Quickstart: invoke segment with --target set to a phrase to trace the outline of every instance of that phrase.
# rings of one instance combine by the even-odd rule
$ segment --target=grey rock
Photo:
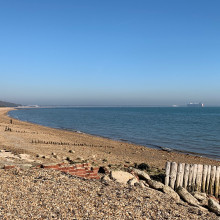
[[[167,194],[177,202],[177,203],[180,202],[180,197],[179,196],[171,187],[164,185],[163,189],[162,190],[163,192]]]
[[[24,170],[28,169],[32,167],[32,164],[20,164],[19,167]]]
[[[198,201],[199,199],[200,204],[203,206],[208,206],[208,198],[206,194],[206,193],[197,192],[193,192],[192,194]]]
[[[194,206],[198,206],[197,207],[199,206],[199,201],[184,188],[179,186],[177,189],[177,192],[182,199],[188,203]]]
[[[165,185],[163,183],[153,180],[148,179],[147,182],[151,188],[159,190],[163,190],[163,189]]]
[[[131,186],[134,186],[137,182],[138,184],[138,179],[135,177],[129,180],[128,181],[127,183]]]
[[[206,200],[208,198],[206,194],[206,193],[197,192],[193,192],[192,195],[197,199],[200,201]]]
[[[218,215],[220,215],[220,206],[217,201],[214,200],[210,198],[208,201],[208,208],[213,212]]]
[[[150,180],[151,178],[150,177],[145,171],[133,168],[132,170],[134,173],[135,174],[142,179],[146,180]]]

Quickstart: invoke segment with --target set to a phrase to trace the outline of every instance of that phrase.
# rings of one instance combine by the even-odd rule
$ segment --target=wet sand
[[[63,162],[68,156],[72,161],[83,160],[98,165],[109,165],[113,167],[128,166],[135,163],[145,163],[155,168],[164,169],[166,161],[172,161],[184,163],[192,163],[212,165],[220,165],[220,162],[213,159],[180,153],[163,151],[133,144],[117,141],[82,133],[78,133],[70,131],[55,129],[47,127],[12,119],[7,115],[8,111],[13,110],[13,108],[0,108],[0,150],[6,150],[1,152],[2,154],[6,151],[10,151],[15,155],[19,155],[19,157],[19,158],[2,157],[0,164],[29,163],[46,163]],[[23,158],[20,157],[23,153]]]

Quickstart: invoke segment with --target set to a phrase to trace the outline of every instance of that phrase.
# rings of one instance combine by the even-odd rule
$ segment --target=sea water
[[[17,110],[9,112],[9,115],[17,119],[55,128],[66,129],[105,137],[117,140],[125,141],[149,147],[158,148],[166,150],[174,150],[192,153],[220,160],[220,107],[184,108],[146,107],[76,107],[72,108],[68,108],[30,108]]]

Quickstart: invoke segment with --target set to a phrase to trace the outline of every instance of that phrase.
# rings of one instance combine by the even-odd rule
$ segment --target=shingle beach
[[[135,187],[118,183],[114,181],[108,181],[80,178],[57,170],[49,169],[41,169],[42,165],[57,164],[69,164],[69,160],[78,163],[88,163],[95,167],[107,167],[111,170],[124,169],[135,164],[146,163],[156,172],[164,172],[164,169],[166,161],[172,161],[186,163],[195,163],[215,165],[220,165],[220,161],[210,159],[197,156],[152,149],[142,146],[107,139],[86,134],[54,129],[9,118],[6,114],[11,108],[0,108],[0,163],[1,167],[0,172],[0,219],[210,219],[214,220],[220,218],[213,213],[206,210],[191,206],[184,202],[177,202],[167,194],[153,189],[149,187]],[[2,169],[11,166],[15,167],[10,169]]]

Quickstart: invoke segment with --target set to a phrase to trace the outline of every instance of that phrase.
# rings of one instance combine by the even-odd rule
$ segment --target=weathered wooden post
[[[206,182],[208,170],[208,165],[204,165],[203,167],[202,182],[202,192],[205,192],[206,190]]]
[[[197,191],[201,191],[202,176],[203,170],[203,165],[202,164],[198,164],[197,169],[196,185],[195,190]]]
[[[189,176],[189,172],[190,166],[189,164],[185,164],[184,174],[183,183],[183,187],[186,188],[187,188]]]
[[[215,197],[218,198],[219,194],[219,186],[220,172],[220,166],[218,166],[216,170],[215,181]]]
[[[166,173],[165,181],[165,185],[169,186],[167,185],[169,185],[170,173],[170,162],[166,162],[165,175]]]
[[[183,164],[181,163],[179,163],[177,169],[177,174],[175,188],[178,188],[180,186],[181,178],[183,171]]]
[[[210,178],[211,170],[211,165],[209,165],[208,168],[207,176],[206,187],[206,193],[210,192],[209,191]]]
[[[192,189],[193,173],[194,166],[191,164],[189,170],[189,181],[187,189],[188,187],[188,191],[191,191]]]
[[[185,163],[183,163],[182,166],[182,172],[180,178],[180,185],[182,188],[183,184],[184,173],[185,167]]]
[[[213,195],[214,189],[214,185],[216,170],[216,166],[212,166],[210,176],[209,192],[210,195]]]
[[[196,179],[197,173],[197,169],[198,165],[196,164],[194,164],[193,167],[193,172],[192,185],[192,189],[190,190],[194,191],[195,189]]]
[[[170,187],[174,189],[175,181],[176,181],[177,167],[177,163],[176,162],[172,162],[171,165],[170,180]]]

